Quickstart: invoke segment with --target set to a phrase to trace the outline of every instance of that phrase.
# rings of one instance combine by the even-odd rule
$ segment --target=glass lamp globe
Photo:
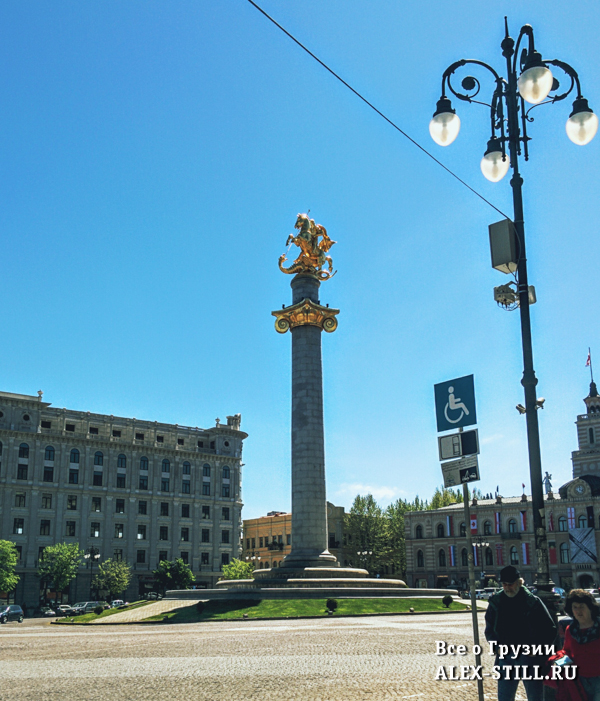
[[[599,124],[598,118],[589,107],[587,100],[584,98],[577,98],[573,105],[573,110],[566,124],[566,131],[569,138],[572,142],[578,145],[586,145],[595,137]]]
[[[525,101],[532,104],[537,104],[545,100],[552,88],[553,82],[553,77],[551,71],[543,65],[537,65],[526,69],[521,75],[518,80],[518,89],[520,94]]]
[[[455,140],[458,135],[460,128],[460,119],[452,108],[450,100],[443,96],[437,103],[437,107],[429,126],[430,135],[435,142],[441,146],[448,146]]]
[[[488,143],[488,148],[480,164],[481,170],[485,178],[492,182],[499,182],[506,174],[510,166],[510,161],[508,155],[503,158],[500,142],[496,139],[491,139]]]

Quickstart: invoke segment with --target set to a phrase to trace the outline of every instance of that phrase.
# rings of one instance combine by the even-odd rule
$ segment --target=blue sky
[[[276,266],[298,212],[309,210],[338,243],[330,251],[339,274],[321,287],[321,300],[340,310],[338,331],[323,336],[328,499],[348,507],[357,493],[370,491],[384,504],[395,498],[428,497],[441,482],[433,402],[433,383],[474,372],[481,444],[481,490],[520,495],[522,482],[529,484],[524,420],[514,408],[522,399],[519,318],[495,306],[492,288],[509,280],[490,268],[487,226],[501,217],[442,170],[344,88],[244,0],[180,2],[21,2],[0,5],[0,232],[3,257],[0,362],[3,391],[34,394],[39,388],[54,406],[205,427],[228,414],[242,413],[242,428],[249,433],[244,452],[244,517],[290,508],[290,336],[276,334],[270,312],[291,301],[290,280]],[[460,103],[461,134],[447,150],[434,145],[427,132],[445,67],[463,57],[478,58],[504,70],[500,47],[505,13],[514,37],[523,23],[534,25],[537,47],[545,57],[566,60],[578,70],[591,108],[600,111],[600,6],[592,1],[578,3],[578,12],[559,2],[435,3],[344,0],[262,0],[261,6],[404,129],[503,211],[511,212],[510,182],[488,183],[478,170],[489,130],[486,108]],[[559,486],[571,477],[570,453],[577,448],[574,422],[588,390],[587,348],[598,349],[598,206],[600,137],[584,148],[573,145],[564,134],[571,100],[538,109],[530,129],[530,162],[522,164],[530,283],[536,286],[538,302],[532,309],[535,366],[546,408],[540,413],[543,467]]]

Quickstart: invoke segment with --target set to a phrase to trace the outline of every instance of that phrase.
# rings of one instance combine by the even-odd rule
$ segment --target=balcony
[[[502,532],[500,535],[503,541],[504,540],[521,540],[522,538],[521,533],[515,532],[510,532],[506,533]]]

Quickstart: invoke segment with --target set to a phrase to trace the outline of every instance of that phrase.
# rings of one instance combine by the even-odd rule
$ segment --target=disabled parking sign
[[[474,375],[469,375],[434,385],[437,426],[438,433],[475,424],[477,423],[476,414],[474,386]]]

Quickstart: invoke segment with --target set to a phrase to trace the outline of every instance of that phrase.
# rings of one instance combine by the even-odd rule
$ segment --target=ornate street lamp
[[[501,44],[502,53],[506,60],[507,78],[501,77],[490,65],[477,60],[463,59],[454,63],[447,68],[442,77],[442,93],[429,127],[431,136],[439,145],[448,146],[459,136],[460,120],[447,96],[447,90],[460,100],[485,105],[490,109],[491,134],[481,164],[483,175],[492,182],[499,182],[512,167],[511,185],[513,193],[514,221],[510,223],[516,245],[516,288],[513,299],[520,309],[524,369],[522,384],[524,388],[530,473],[537,568],[535,584],[542,595],[550,596],[553,583],[550,577],[544,514],[541,461],[537,410],[541,406],[536,397],[537,378],[534,373],[529,306],[536,299],[528,285],[523,212],[522,187],[523,181],[519,169],[519,155],[527,161],[529,156],[527,126],[533,120],[530,113],[536,106],[563,101],[575,90],[576,96],[566,126],[567,137],[577,145],[585,145],[593,139],[598,129],[598,118],[590,108],[582,93],[578,74],[568,63],[555,59],[547,60],[535,49],[533,30],[530,25],[522,26],[516,43],[509,35],[507,22],[505,18],[505,36]],[[461,82],[463,93],[454,87],[452,80],[456,71],[468,65],[480,66],[490,73],[495,83],[490,104],[476,99],[482,86],[477,78],[467,74]],[[567,77],[567,88],[563,92],[550,67],[556,67]],[[525,40],[528,46],[520,49]]]
[[[90,563],[90,601],[93,597],[92,596],[93,587],[92,589],[93,572],[93,568],[94,562],[98,561],[100,557],[100,552],[98,548],[91,546],[86,550],[84,554],[84,558]]]

